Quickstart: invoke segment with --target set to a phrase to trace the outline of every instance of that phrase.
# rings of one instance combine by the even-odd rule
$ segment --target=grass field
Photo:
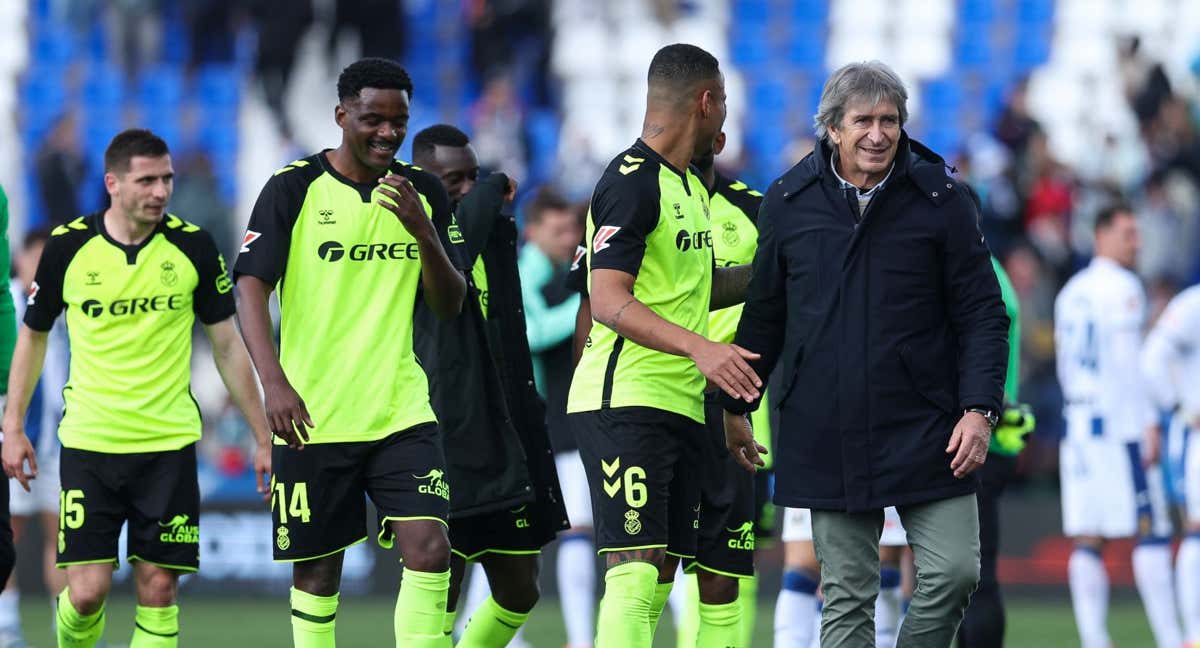
[[[285,601],[256,598],[225,600],[198,597],[184,600],[181,613],[181,647],[256,648],[285,648],[291,645],[289,619]],[[1010,602],[1006,646],[1017,648],[1066,648],[1078,645],[1070,604],[1064,601],[1018,600]],[[338,611],[337,631],[340,647],[384,647],[392,645],[392,601],[380,598],[346,598]],[[1115,644],[1124,648],[1149,648],[1154,644],[1138,600],[1114,600],[1110,613],[1110,631]],[[527,625],[526,638],[537,648],[563,648],[565,638],[556,601],[546,601],[536,608]],[[43,601],[25,600],[22,607],[26,637],[33,648],[52,648],[55,644],[50,633],[50,609]],[[107,621],[108,648],[117,648],[127,645],[133,626],[133,601],[128,598],[116,598],[110,602]],[[761,608],[754,646],[768,647],[772,645],[770,623],[773,608],[765,602]],[[674,639],[668,612],[655,641],[656,648],[673,647]]]

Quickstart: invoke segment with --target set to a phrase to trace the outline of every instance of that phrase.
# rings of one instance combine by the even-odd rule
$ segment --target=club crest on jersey
[[[276,546],[281,551],[285,551],[289,548],[291,543],[288,530],[286,526],[281,526],[277,529]]]
[[[241,248],[240,249],[240,253],[245,253],[249,252],[249,245],[261,237],[261,233],[250,230],[247,230],[244,236]]]
[[[637,535],[642,529],[642,524],[639,518],[640,516],[638,511],[631,509],[624,514],[625,519],[624,526],[625,532],[629,535]]]
[[[725,244],[732,247],[737,246],[740,242],[740,236],[736,224],[731,222],[722,223],[723,234],[722,235],[722,239]]]
[[[577,246],[570,269],[572,271],[578,270],[580,267],[580,263],[586,254],[586,247],[582,246]]]
[[[160,274],[160,280],[165,287],[172,287],[177,283],[178,279],[174,264],[169,261],[164,261],[161,265],[162,272]]]
[[[610,247],[608,241],[622,229],[618,226],[606,226],[599,227],[593,238],[592,246],[593,252],[598,252]]]

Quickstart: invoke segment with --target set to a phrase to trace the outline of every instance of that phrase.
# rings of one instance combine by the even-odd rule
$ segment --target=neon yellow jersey
[[[699,177],[691,170],[677,170],[640,140],[610,163],[593,193],[587,224],[587,264],[589,269],[616,269],[635,276],[633,296],[664,319],[707,338],[714,257],[709,222],[708,193]],[[601,325],[593,325],[569,391],[567,411],[571,413],[614,407],[645,406],[676,413],[702,423],[704,419],[703,394],[706,380],[690,359],[644,348]]]
[[[421,266],[416,240],[392,213],[375,202],[380,196],[376,183],[358,184],[336,172],[323,152],[292,163],[275,173],[262,190],[251,216],[234,272],[235,276],[251,275],[278,287],[281,311],[280,360],[285,375],[304,401],[316,427],[310,431],[310,443],[372,441],[436,419],[430,403],[427,379],[413,352],[413,313],[419,290]],[[397,161],[389,171],[407,177],[421,196],[427,215],[450,218],[447,196],[437,178],[410,165]]]
[[[718,174],[710,198],[711,226],[716,267],[728,267],[752,263],[757,247],[757,233],[756,222],[758,209],[762,199],[762,194],[749,188],[745,183],[726,178]],[[744,305],[737,305],[711,312],[709,323],[709,339],[724,343],[732,343]]]
[[[70,350],[69,379],[64,391],[65,408],[58,432],[63,447],[115,454],[178,450],[201,437],[201,417],[190,388],[190,367],[194,321],[215,325],[236,313],[231,284],[224,261],[209,233],[168,213],[149,238],[136,246],[126,246],[112,239],[105,229],[102,212],[56,227],[47,241],[29,298],[24,321],[31,329],[48,332],[65,308]]]

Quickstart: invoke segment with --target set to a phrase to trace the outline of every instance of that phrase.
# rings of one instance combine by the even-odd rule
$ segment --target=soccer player
[[[442,123],[421,131],[413,138],[413,161],[442,180],[454,209],[463,263],[471,268],[471,283],[480,300],[469,300],[462,314],[452,320],[434,323],[430,317],[419,320],[417,334],[423,343],[417,351],[431,377],[432,398],[443,432],[448,477],[454,486],[450,507],[451,580],[444,631],[448,638],[453,630],[461,583],[469,561],[482,564],[492,593],[472,613],[458,646],[504,648],[521,628],[539,597],[538,577],[541,548],[568,526],[545,422],[545,408],[536,390],[526,332],[516,254],[517,230],[511,210],[516,184],[500,172],[479,180],[479,160],[465,133]],[[488,443],[511,438],[516,442],[510,455],[489,452]],[[481,456],[500,473],[496,479],[479,466]]]
[[[1142,370],[1154,398],[1162,409],[1171,413],[1172,427],[1180,426],[1187,436],[1184,475],[1185,479],[1186,533],[1178,551],[1175,575],[1181,615],[1184,622],[1188,646],[1200,646],[1200,440],[1196,437],[1200,429],[1200,373],[1200,286],[1193,286],[1173,298],[1146,339],[1141,361]]]
[[[397,646],[432,646],[441,642],[449,575],[449,545],[445,528],[449,495],[438,425],[429,401],[427,379],[413,353],[413,311],[419,298],[440,318],[458,314],[466,291],[465,280],[452,264],[436,231],[451,220],[445,192],[436,177],[393,159],[407,132],[412,83],[402,66],[384,59],[366,58],[349,65],[340,75],[334,119],[342,131],[341,145],[288,164],[269,178],[253,209],[235,269],[243,334],[263,386],[270,429],[287,442],[274,445],[273,511],[275,560],[294,564],[291,597],[293,641],[298,648],[332,647],[344,549],[367,539],[365,493],[374,503],[380,518],[379,543],[387,548],[397,543],[405,568],[395,610],[394,626]],[[273,289],[280,291],[281,332],[277,356],[266,300]]]
[[[722,412],[712,391],[705,398],[705,435],[702,464],[696,468],[702,475],[697,554],[682,561],[685,574],[683,583],[672,592],[672,605],[677,621],[677,646],[695,646],[699,627],[699,602],[726,601],[734,597],[740,602],[742,630],[738,645],[750,645],[756,609],[754,558],[756,542],[756,513],[755,476],[741,468],[726,449]],[[745,184],[717,173],[714,160],[724,148],[726,138],[723,132],[718,134],[711,149],[691,162],[708,192],[713,251],[716,267],[729,267],[751,263],[757,246],[756,218],[762,195]],[[726,343],[732,341],[742,309],[739,304],[709,313],[708,338]],[[768,409],[763,410],[755,437],[769,436],[769,427],[762,425]]]
[[[42,532],[43,580],[51,598],[51,608],[53,612],[53,601],[66,585],[65,574],[56,567],[57,539],[54,531],[58,526],[60,480],[59,475],[60,446],[57,437],[57,429],[63,407],[62,391],[67,381],[68,350],[65,324],[59,319],[48,335],[46,357],[41,375],[32,395],[25,422],[26,433],[35,449],[38,462],[38,479],[31,484],[31,491],[27,492],[14,482],[9,485],[14,541],[18,543],[28,523],[34,516],[40,516]],[[14,263],[16,274],[12,282],[11,297],[16,308],[18,318],[22,317],[43,249],[50,235],[49,229],[39,228],[27,233]],[[24,645],[19,610],[19,593],[14,572],[0,598],[0,648]]]
[[[66,568],[67,587],[58,597],[57,632],[59,645],[92,647],[104,632],[106,599],[111,586],[122,524],[128,524],[128,560],[133,563],[137,602],[132,646],[176,646],[179,632],[176,582],[181,574],[197,571],[199,562],[199,496],[195,444],[201,433],[200,415],[189,388],[193,324],[198,318],[212,343],[213,357],[227,389],[254,431],[259,445],[254,462],[263,495],[270,470],[269,433],[248,357],[234,324],[233,286],[213,239],[203,230],[166,211],[173,184],[172,163],[166,143],[148,130],[130,129],[115,136],[105,152],[105,185],[112,202],[108,209],[55,227],[39,263],[14,355],[3,425],[6,436],[3,454],[4,470],[27,490],[37,471],[34,449],[23,429],[27,411],[46,353],[48,331],[65,308],[71,354],[65,412],[58,431],[62,446],[58,566]]]
[[[737,347],[707,340],[708,312],[740,302],[749,278],[749,266],[714,269],[707,189],[688,163],[710,149],[725,117],[725,85],[716,59],[698,47],[678,43],[658,50],[649,67],[647,107],[641,138],[611,162],[593,192],[587,228],[590,306],[595,322],[574,375],[567,406],[591,489],[598,545],[606,560],[605,593],[599,606],[597,648],[640,648],[649,646],[680,558],[696,556],[700,474],[696,472],[704,436],[704,393],[706,378],[739,399],[757,399],[763,383],[745,361],[757,356]],[[725,600],[701,601],[700,645],[737,645],[740,641],[740,620],[735,587]]]
[[[1137,537],[1139,542],[1132,555],[1134,577],[1159,648],[1175,648],[1183,642],[1176,614],[1169,541],[1170,527],[1157,460],[1160,430],[1141,377],[1139,360],[1147,301],[1141,284],[1134,271],[1140,241],[1135,214],[1127,207],[1117,205],[1100,210],[1094,225],[1094,259],[1067,282],[1055,301],[1055,338],[1058,377],[1063,390],[1066,435],[1059,446],[1064,534],[1075,542],[1068,573],[1073,606],[1083,648],[1107,648],[1111,643],[1106,627],[1109,585],[1100,550],[1107,539]]]

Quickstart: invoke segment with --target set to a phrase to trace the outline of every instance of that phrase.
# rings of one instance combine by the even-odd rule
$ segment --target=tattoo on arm
[[[618,327],[620,320],[627,308],[631,306],[637,299],[631,297],[626,303],[622,305],[611,319],[611,320],[604,323],[620,336],[621,332]]]
[[[713,273],[712,287],[710,301],[710,310],[717,310],[738,304],[745,301],[747,289],[752,275],[752,268],[750,264],[715,269]]]
[[[656,137],[662,134],[666,129],[662,126],[657,124],[645,124],[642,134],[642,138],[647,139]]]

